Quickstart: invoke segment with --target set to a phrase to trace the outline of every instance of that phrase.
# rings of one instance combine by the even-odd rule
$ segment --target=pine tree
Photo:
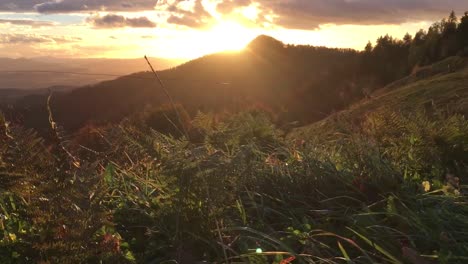
[[[409,47],[411,44],[413,39],[411,35],[412,34],[406,33],[403,39],[403,42],[406,47]]]
[[[366,46],[365,49],[364,48],[366,54],[368,54],[372,52],[373,48],[373,46],[371,42],[369,41]]]
[[[458,37],[462,48],[467,48],[468,46],[468,12],[465,12],[464,16],[462,17],[459,25],[457,31]]]

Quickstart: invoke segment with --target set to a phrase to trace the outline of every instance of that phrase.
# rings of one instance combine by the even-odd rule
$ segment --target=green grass
[[[377,92],[374,97],[360,102],[352,106],[348,109],[333,115],[321,121],[305,127],[297,129],[289,136],[293,137],[308,137],[308,135],[314,135],[317,131],[328,130],[334,130],[334,120],[349,120],[354,122],[358,122],[364,118],[367,114],[382,110],[390,109],[395,112],[410,113],[418,111],[429,111],[442,110],[451,113],[455,113],[468,114],[468,67],[462,67],[457,72],[446,74],[437,74],[421,80],[414,80],[402,86],[392,87]]]
[[[287,259],[295,263],[466,263],[468,255],[468,122],[462,114],[466,109],[468,92],[465,85],[468,74],[466,70],[417,81],[355,106],[318,123],[295,131],[287,136],[273,125],[266,114],[259,111],[244,112],[219,120],[212,113],[199,114],[191,124],[200,136],[198,143],[163,135],[137,120],[126,120],[116,127],[90,128],[95,136],[84,146],[57,136],[57,142],[47,145],[34,133],[18,127],[10,127],[4,119],[0,119],[0,232],[0,259],[2,263],[193,263],[204,261],[211,263],[285,263]],[[92,150],[92,146],[100,146],[99,152]]]

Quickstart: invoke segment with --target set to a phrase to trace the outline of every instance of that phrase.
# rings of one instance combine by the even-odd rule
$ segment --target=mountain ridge
[[[298,116],[301,122],[306,123],[323,118],[334,109],[340,109],[346,105],[345,100],[358,96],[353,89],[357,72],[358,52],[350,50],[331,49],[322,47],[285,45],[278,41],[261,35],[250,44],[244,51],[237,53],[220,53],[208,55],[185,63],[167,70],[159,71],[160,76],[174,100],[184,106],[190,115],[194,115],[198,111],[218,112],[227,111],[238,111],[252,105],[260,105],[285,120],[296,121],[294,116]],[[58,122],[68,129],[73,131],[92,121],[103,122],[116,122],[133,113],[143,110],[147,104],[156,107],[169,103],[151,72],[140,72],[96,84],[82,87],[67,93],[56,93],[51,103]],[[27,119],[36,119],[31,116],[42,111],[41,120],[45,121],[46,116],[43,110],[33,110],[28,106],[21,114]],[[37,96],[37,105],[43,108],[44,97]],[[17,108],[25,108],[19,101]]]
[[[279,125],[294,123],[305,125],[321,120],[330,114],[344,109],[348,106],[387,88],[410,73],[411,65],[405,59],[411,57],[412,46],[410,42],[396,39],[389,36],[379,38],[374,48],[369,44],[363,52],[350,49],[341,49],[300,45],[287,45],[269,36],[260,35],[249,43],[243,51],[210,54],[184,63],[158,73],[175,102],[183,107],[188,116],[193,118],[199,111],[218,113],[228,112],[232,113],[255,107],[266,110]],[[79,88],[66,93],[60,92],[55,94],[51,103],[57,121],[70,131],[75,131],[90,123],[98,124],[115,123],[131,115],[150,109],[168,109],[165,105],[171,103],[151,72],[143,71]],[[32,120],[33,125],[24,125],[38,129],[47,130],[47,114],[44,107],[45,95],[29,96],[25,101],[18,100],[14,107],[25,120]],[[427,69],[416,64],[413,69],[420,68],[419,73]],[[381,64],[384,58],[389,58],[388,65]],[[37,127],[40,122],[43,126]]]

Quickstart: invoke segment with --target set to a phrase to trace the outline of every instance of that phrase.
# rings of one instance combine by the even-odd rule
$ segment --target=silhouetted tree
[[[453,10],[447,20],[443,20],[441,24],[442,27],[441,32],[441,46],[440,57],[443,58],[456,55],[459,50],[459,43],[457,33],[457,24],[458,20]]]
[[[365,54],[370,54],[372,51],[373,50],[373,46],[371,42],[369,41],[366,46],[364,50],[365,52]]]
[[[425,44],[427,37],[427,35],[425,31],[421,29],[415,35],[412,41],[409,51],[408,62],[411,69],[424,63],[425,55]]]
[[[411,44],[413,39],[411,34],[407,33],[406,33],[403,39],[403,42],[404,46],[409,47]]]
[[[464,16],[462,17],[459,25],[457,31],[458,36],[461,46],[462,50],[464,48],[465,50],[468,46],[468,12],[465,12]]]

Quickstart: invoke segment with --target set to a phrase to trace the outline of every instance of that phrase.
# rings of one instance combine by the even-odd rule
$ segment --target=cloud
[[[259,8],[261,12],[261,16],[272,15],[274,24],[287,28],[300,29],[314,29],[323,24],[355,24],[357,25],[398,24],[411,21],[432,20],[447,16],[452,9],[457,11],[460,14],[468,8],[468,0],[356,0],[254,0],[250,1],[242,0],[238,1],[230,0],[223,0],[217,7],[217,11],[226,15],[232,12],[238,7],[246,6],[250,4],[249,2],[255,3]]]
[[[105,11],[119,11],[128,12],[149,10],[153,10],[158,1],[159,0],[0,0],[0,11],[11,11],[15,12],[36,11],[40,13],[59,13],[80,12]]]
[[[224,1],[218,4],[216,8],[218,12],[223,13],[230,13],[235,10],[235,9],[241,7],[248,6],[253,2],[250,0],[224,0]]]
[[[171,15],[167,20],[168,23],[173,24],[181,25],[193,28],[199,28],[205,25],[205,23],[195,18],[185,15],[181,16]]]
[[[154,10],[157,3],[159,7],[164,6],[167,13],[168,23],[198,28],[208,25],[213,19],[203,6],[204,3],[210,2],[214,4],[218,3],[216,10],[225,15],[229,15],[238,8],[248,6],[252,4],[259,8],[259,19],[267,17],[271,18],[273,23],[286,28],[303,29],[314,29],[323,24],[336,24],[340,25],[347,24],[363,25],[376,24],[400,24],[408,21],[435,20],[447,15],[452,9],[461,15],[468,7],[468,0],[202,0],[91,0],[0,0],[0,11],[17,12],[59,13],[82,12],[133,12]],[[193,10],[185,10],[183,6],[193,6]]]
[[[43,13],[60,13],[86,11],[136,11],[153,10],[158,1],[156,0],[96,0],[92,1],[84,0],[54,0],[35,5],[34,7],[38,12]]]
[[[166,10],[171,14],[167,21],[168,23],[180,25],[195,28],[200,28],[209,25],[213,18],[209,12],[205,8],[201,0],[190,1],[186,0],[176,0],[174,4],[169,5]],[[189,2],[193,2],[193,10],[186,10],[179,7],[179,3],[187,3]]]
[[[120,15],[112,14],[107,15],[103,16],[96,15],[88,18],[87,22],[91,24],[96,28],[120,28],[124,27],[143,28],[151,28],[156,27],[156,23],[150,20],[146,17],[128,18]]]
[[[33,11],[36,4],[39,4],[44,2],[44,0],[0,0],[0,11],[19,12],[29,11]]]
[[[82,39],[78,37],[62,36],[47,35],[29,34],[0,34],[0,44],[39,44],[44,43],[55,44],[59,44],[77,42],[81,41]]]
[[[35,27],[41,27],[54,26],[55,24],[54,22],[48,21],[43,21],[29,20],[7,19],[0,19],[0,24],[22,25],[26,26]]]

